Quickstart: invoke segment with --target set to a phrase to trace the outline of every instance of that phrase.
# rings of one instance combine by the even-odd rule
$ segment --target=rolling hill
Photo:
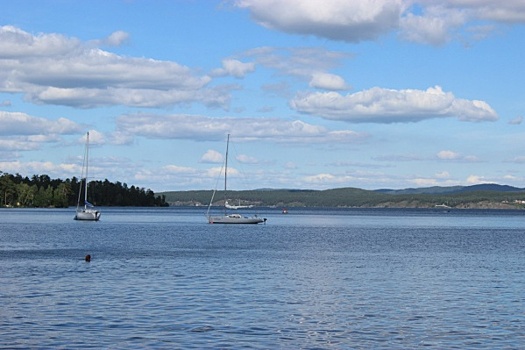
[[[227,199],[244,205],[250,205],[270,207],[363,207],[372,208],[376,207],[409,208],[431,208],[437,206],[455,208],[463,208],[517,209],[525,207],[525,189],[506,185],[490,184],[481,184],[470,186],[434,187],[401,189],[397,190],[390,189],[366,190],[355,188],[342,188],[323,190],[273,189],[265,189],[241,191],[229,191]],[[168,203],[173,206],[208,206],[213,190],[203,190],[199,191],[172,191],[155,194],[164,195]],[[216,191],[214,205],[222,205],[224,201],[224,195],[223,191]]]

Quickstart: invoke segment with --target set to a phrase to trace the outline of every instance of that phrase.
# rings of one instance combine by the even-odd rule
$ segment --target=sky
[[[237,190],[266,188],[325,189],[348,187],[367,189],[395,189],[496,183],[525,188],[525,2],[521,0],[112,0],[71,1],[65,0],[1,1],[0,22],[0,172],[28,176],[44,174],[61,179],[80,177],[86,133],[90,133],[90,179],[123,183],[157,191],[215,189],[224,160],[227,135],[231,134],[227,187]]]

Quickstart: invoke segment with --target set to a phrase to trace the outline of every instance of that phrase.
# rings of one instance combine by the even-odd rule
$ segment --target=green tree
[[[15,201],[17,198],[17,189],[15,184],[12,179],[12,175],[6,174],[8,173],[3,173],[0,177],[0,192],[2,196],[2,204],[5,206],[12,206],[16,205]]]
[[[18,205],[24,207],[29,207],[33,206],[33,203],[35,195],[35,188],[31,186],[26,183],[20,183],[18,186]]]
[[[34,202],[35,206],[38,207],[48,207],[52,206],[53,202],[53,189],[50,187],[46,188],[42,187],[38,187],[38,189],[35,195]]]
[[[68,197],[71,191],[70,183],[62,182],[57,187],[53,192],[53,206],[56,207],[68,207]]]

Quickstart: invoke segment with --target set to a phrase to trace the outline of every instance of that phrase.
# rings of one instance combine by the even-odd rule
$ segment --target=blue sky
[[[5,1],[0,12],[0,171],[27,176],[44,173],[54,178],[80,177],[85,133],[90,130],[92,179],[117,181],[158,191],[214,188],[222,165],[227,133],[232,137],[229,182],[231,189],[280,188],[322,189],[348,187],[369,189],[464,185],[496,183],[525,187],[525,136],[523,120],[525,113],[525,3],[521,0],[496,1],[488,0],[322,0],[176,0],[32,1]]]

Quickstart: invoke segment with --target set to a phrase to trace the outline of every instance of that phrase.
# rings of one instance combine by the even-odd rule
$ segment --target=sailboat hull
[[[210,224],[256,224],[265,222],[265,219],[254,216],[255,217],[245,217],[238,214],[229,214],[231,215],[217,216],[208,216],[208,220]]]
[[[100,217],[101,214],[102,213],[96,210],[86,209],[88,210],[81,210],[77,211],[75,216],[74,218],[75,220],[94,221],[98,221]]]

